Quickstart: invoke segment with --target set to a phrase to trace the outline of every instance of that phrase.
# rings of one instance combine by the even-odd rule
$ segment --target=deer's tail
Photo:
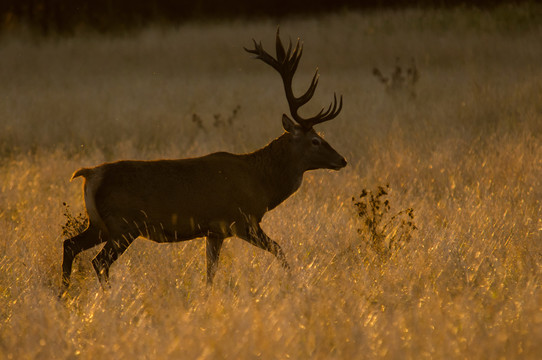
[[[93,169],[91,168],[82,168],[73,173],[73,174],[70,180],[71,181],[78,177],[82,177],[87,178],[91,175]]]

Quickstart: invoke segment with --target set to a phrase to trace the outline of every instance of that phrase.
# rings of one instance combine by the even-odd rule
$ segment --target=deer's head
[[[319,77],[317,68],[307,92],[298,97],[293,94],[292,81],[301,57],[303,49],[299,38],[294,49],[290,40],[287,51],[279,38],[279,32],[277,28],[276,41],[276,59],[264,50],[262,44],[254,40],[254,49],[244,49],[250,53],[255,54],[256,58],[261,60],[272,67],[280,74],[283,81],[285,93],[293,121],[284,113],[282,123],[290,139],[293,152],[303,166],[303,170],[322,169],[329,169],[338,170],[346,166],[346,160],[329,145],[312,127],[317,124],[334,119],[342,109],[342,95],[338,103],[336,93],[334,99],[327,109],[323,108],[319,113],[312,117],[308,118],[301,117],[298,112],[299,108],[308,102],[314,95],[318,82]]]

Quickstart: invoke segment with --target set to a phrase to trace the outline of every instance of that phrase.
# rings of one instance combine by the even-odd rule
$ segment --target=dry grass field
[[[99,249],[90,250],[76,259],[72,285],[65,299],[59,299],[65,201],[72,216],[84,211],[80,181],[68,182],[73,170],[117,159],[147,159],[195,156],[221,150],[244,153],[261,147],[282,133],[280,117],[288,109],[278,75],[242,50],[254,37],[273,49],[276,20],[181,25],[177,28],[147,28],[131,34],[113,36],[82,34],[68,38],[37,39],[25,33],[0,36],[0,359],[512,359],[536,359],[542,352],[542,7],[527,4],[521,8],[505,7],[486,12],[464,9],[431,11],[411,10],[366,14],[345,12],[322,17],[286,19],[280,22],[283,39],[301,37],[306,48],[294,84],[299,93],[307,87],[316,65],[321,72],[319,88],[307,112],[327,106],[334,92],[344,95],[344,109],[338,118],[317,128],[347,160],[350,166],[336,173],[322,170],[307,173],[300,190],[263,219],[263,229],[281,244],[293,269],[288,275],[270,255],[234,237],[225,242],[213,288],[205,286],[205,250],[203,239],[174,244],[160,244],[138,239],[111,269],[111,291],[103,292],[89,262]],[[389,215],[412,207],[416,230],[384,259],[376,250],[351,198],[388,183]],[[390,75],[398,59],[406,67],[414,57],[421,77],[415,85],[416,97],[388,93],[371,72],[374,67]],[[398,241],[399,217],[382,231],[386,241]]]

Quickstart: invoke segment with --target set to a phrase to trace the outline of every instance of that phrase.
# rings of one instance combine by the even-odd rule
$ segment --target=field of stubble
[[[264,218],[263,229],[281,244],[293,269],[289,276],[271,256],[234,237],[225,242],[213,288],[206,288],[204,240],[164,245],[138,239],[111,269],[111,291],[103,292],[89,262],[99,249],[91,250],[77,258],[67,299],[59,300],[65,201],[74,215],[84,211],[80,181],[68,182],[73,170],[117,159],[146,159],[196,156],[219,150],[244,153],[261,147],[282,133],[280,117],[288,109],[278,75],[242,50],[255,38],[272,50],[277,21],[188,24],[175,29],[151,28],[123,36],[80,35],[69,38],[35,39],[26,34],[0,37],[0,359],[166,359],[276,359],[341,358],[534,359],[542,353],[542,42],[541,7],[533,7],[501,8],[489,13],[468,10],[344,13],[315,18],[285,20],[280,22],[283,39],[301,37],[306,48],[294,83],[297,92],[304,91],[316,66],[321,70],[320,85],[307,113],[330,103],[334,91],[344,95],[344,108],[339,118],[318,127],[329,142],[349,160],[349,166],[340,172],[316,171],[307,173],[299,191]],[[351,197],[389,183],[391,212],[413,207],[415,226],[411,239],[384,261],[371,247]],[[391,73],[397,60],[406,67],[414,57],[421,76],[415,87],[416,97],[389,94],[371,73],[375,65],[386,75]]]

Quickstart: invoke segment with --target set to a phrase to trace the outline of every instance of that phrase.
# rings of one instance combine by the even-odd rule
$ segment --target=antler
[[[302,95],[298,97],[294,96],[292,88],[292,80],[300,60],[303,49],[298,38],[295,48],[292,51],[292,41],[289,42],[288,50],[286,51],[279,37],[279,29],[277,29],[276,38],[276,59],[264,50],[261,42],[257,43],[254,39],[254,49],[243,48],[248,52],[257,55],[256,58],[261,60],[275,69],[281,75],[283,82],[286,96],[293,119],[300,125],[307,130],[311,128],[315,125],[333,119],[338,115],[342,109],[342,94],[339,103],[337,103],[337,97],[334,92],[334,100],[327,109],[323,108],[318,114],[310,118],[302,118],[298,113],[298,109],[309,101],[314,95],[318,82],[319,75],[317,68],[310,85],[307,91]]]

